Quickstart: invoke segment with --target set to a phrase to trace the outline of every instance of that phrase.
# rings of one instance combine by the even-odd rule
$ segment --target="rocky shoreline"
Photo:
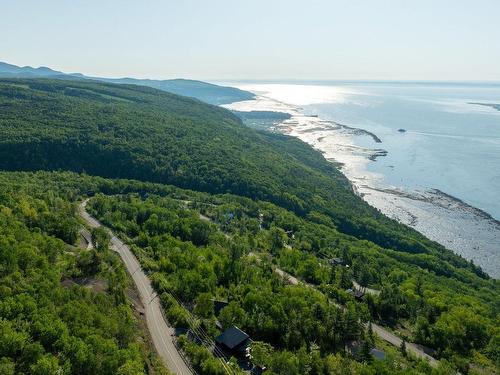
[[[417,230],[429,238],[441,244],[467,259],[472,260],[493,278],[500,278],[500,260],[497,253],[500,235],[500,223],[487,213],[437,189],[430,189],[423,191],[410,191],[400,188],[388,186],[384,183],[384,176],[366,170],[367,163],[376,162],[377,158],[388,155],[387,149],[362,147],[356,144],[355,138],[368,136],[376,143],[382,143],[381,139],[374,134],[363,129],[303,114],[301,108],[276,101],[268,97],[257,96],[255,100],[233,103],[225,107],[232,110],[245,111],[267,111],[288,113],[290,118],[274,124],[271,130],[295,137],[307,143],[322,153],[326,160],[335,164],[346,176],[350,181],[354,191],[366,201],[386,215]]]

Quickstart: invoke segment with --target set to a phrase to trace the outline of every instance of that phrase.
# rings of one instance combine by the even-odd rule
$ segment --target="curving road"
[[[399,348],[401,345],[403,340],[386,329],[372,322],[372,330],[383,340]],[[411,353],[418,358],[428,361],[430,365],[434,368],[438,366],[439,362],[438,360],[424,352],[422,348],[415,344],[411,343],[406,343],[406,347],[407,351]],[[289,283],[293,285],[297,285],[301,282],[297,278],[278,268],[275,268],[275,272],[285,279]],[[330,300],[330,302],[339,308],[345,308],[340,305]],[[309,287],[314,288],[311,284],[303,283],[305,285]]]
[[[377,334],[380,338],[389,343],[397,347],[401,347],[403,340],[399,337],[390,332],[382,327],[372,322],[372,328],[373,332]],[[422,359],[427,360],[432,367],[437,367],[439,363],[435,358],[425,353],[418,345],[411,343],[406,343],[406,350],[411,353],[418,358]]]
[[[180,375],[191,375],[193,374],[177,350],[173,341],[174,329],[167,324],[161,312],[160,304],[148,278],[128,246],[119,239],[110,230],[111,238],[110,247],[120,255],[129,273],[133,279],[142,301],[145,308],[145,315],[149,331],[154,345],[158,353],[167,367],[174,373]],[[372,323],[372,329],[383,340],[395,346],[400,347],[403,340],[377,324]],[[406,346],[407,350],[417,357],[427,360],[431,366],[436,367],[439,362],[434,358],[427,354],[415,344],[407,343]],[[103,225],[100,222],[91,216],[85,209],[88,199],[81,203],[79,209],[80,215],[90,226],[95,228]],[[297,285],[301,281],[279,268],[275,268],[275,272],[287,280],[290,284]],[[306,283],[307,286],[312,287],[313,286]]]
[[[170,371],[178,375],[192,375],[192,372],[179,353],[173,341],[174,329],[167,324],[162,314],[159,300],[151,285],[150,281],[142,269],[138,261],[131,251],[129,247],[118,238],[110,230],[111,239],[110,244],[110,248],[119,254],[134,282],[138,291],[143,304],[146,307],[144,312],[148,329],[157,352]],[[88,199],[80,204],[79,209],[80,215],[91,227],[96,228],[103,225],[88,213],[85,209]]]

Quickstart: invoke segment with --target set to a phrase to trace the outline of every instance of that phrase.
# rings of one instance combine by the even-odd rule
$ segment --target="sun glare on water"
[[[332,86],[309,85],[297,84],[246,84],[238,86],[240,89],[250,91],[269,98],[282,102],[294,105],[307,105],[323,103],[342,103],[346,101],[346,96],[353,93],[352,91],[348,91],[343,88]]]

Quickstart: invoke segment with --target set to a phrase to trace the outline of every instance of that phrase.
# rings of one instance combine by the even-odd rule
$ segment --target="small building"
[[[359,289],[355,289],[353,294],[356,300],[361,300],[365,294],[364,291],[363,291]]]
[[[345,351],[350,354],[352,355],[356,355],[358,353],[360,346],[360,345],[359,341],[355,340],[349,340],[345,342]]]
[[[343,258],[333,258],[329,260],[329,263],[334,266],[342,265],[341,266],[346,265],[346,263]]]
[[[350,340],[345,343],[345,351],[350,354],[354,356],[358,356],[362,348],[362,345],[360,341],[352,340]],[[374,348],[373,347],[370,351],[370,355],[376,360],[385,360],[386,356],[385,352],[381,350]]]
[[[361,289],[347,289],[346,292],[352,295],[357,300],[362,300],[362,299],[365,294]]]
[[[238,357],[249,357],[249,350],[251,341],[249,335],[244,332],[237,327],[236,326],[232,326],[219,335],[215,340],[218,346],[224,351],[233,356]]]
[[[384,352],[381,350],[374,348],[372,350],[371,348],[370,354],[377,360],[385,360],[386,356],[385,352]]]

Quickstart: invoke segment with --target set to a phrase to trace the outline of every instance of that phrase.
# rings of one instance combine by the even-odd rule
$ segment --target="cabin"
[[[144,200],[148,199],[149,195],[150,194],[146,191],[139,191],[138,193],[141,199]]]
[[[358,341],[354,340],[350,340],[345,343],[345,351],[354,356],[358,355],[361,349],[361,343]],[[381,361],[385,360],[386,356],[385,352],[379,349],[373,348],[370,351],[370,355],[376,360],[381,360]]]
[[[362,299],[365,294],[362,290],[358,289],[347,289],[346,292],[352,295],[353,295],[356,300],[362,300]]]
[[[353,294],[356,300],[362,300],[363,296],[365,295],[364,291],[363,291],[359,289],[355,289]]]
[[[342,258],[333,258],[329,260],[329,262],[332,266],[336,266],[340,265],[341,266],[346,265],[346,263],[344,259]]]
[[[377,360],[384,360],[386,357],[385,352],[384,352],[381,350],[374,348],[372,350],[371,348],[370,354]]]
[[[249,335],[235,326],[232,326],[219,335],[215,340],[218,346],[226,353],[233,356],[241,358],[242,357],[249,357],[250,347],[251,341]]]

